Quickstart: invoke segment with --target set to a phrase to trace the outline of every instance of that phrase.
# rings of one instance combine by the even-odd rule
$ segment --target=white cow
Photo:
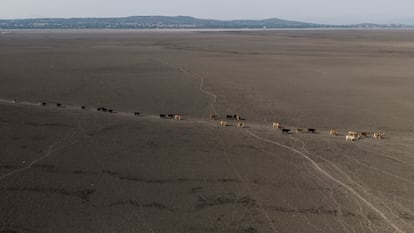
[[[356,139],[360,139],[361,137],[361,133],[354,131],[348,131],[347,135],[350,136],[352,136],[356,138]]]
[[[281,129],[282,127],[280,123],[278,122],[273,122],[273,128],[276,128]]]
[[[354,135],[346,135],[346,141],[352,141],[350,142],[355,141],[357,140],[357,137]]]
[[[224,121],[220,121],[220,124],[222,127],[229,126],[228,122]]]

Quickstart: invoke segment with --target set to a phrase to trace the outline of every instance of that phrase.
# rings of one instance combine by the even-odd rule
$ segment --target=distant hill
[[[169,16],[131,16],[133,17],[115,18],[50,18],[28,19],[0,20],[0,29],[159,29],[241,29],[245,28],[249,29],[276,28],[414,28],[414,26],[394,24],[389,25],[379,24],[335,25],[317,24],[285,20],[276,18],[261,20],[219,20],[201,19],[185,16],[167,17]]]

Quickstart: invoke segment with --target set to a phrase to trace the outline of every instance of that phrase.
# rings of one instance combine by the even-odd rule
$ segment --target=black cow
[[[167,116],[164,114],[160,114],[160,118],[165,118]]]
[[[138,112],[134,112],[134,116],[140,116],[140,113]]]
[[[169,119],[170,118],[174,118],[175,114],[168,114]]]
[[[231,115],[226,115],[226,119],[233,119],[233,116]]]
[[[109,114],[110,113],[114,113],[114,110],[112,109],[108,109]]]
[[[62,107],[62,104],[61,103],[57,103],[56,106],[58,107]]]
[[[103,113],[104,112],[107,112],[109,110],[106,108],[102,108]]]
[[[315,133],[316,129],[312,128],[308,128],[308,133]]]
[[[43,102],[39,105],[44,106],[48,105],[47,104],[46,102]]]
[[[289,133],[290,131],[290,129],[282,129],[282,133]]]
[[[86,106],[81,106],[81,109],[84,110],[86,109]]]

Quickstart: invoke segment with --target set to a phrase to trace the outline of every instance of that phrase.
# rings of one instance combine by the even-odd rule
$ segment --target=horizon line
[[[258,19],[248,18],[223,19],[207,18],[201,17],[197,17],[185,15],[173,15],[175,16],[167,15],[131,15],[127,16],[95,16],[73,17],[33,17],[11,18],[0,18],[0,21],[26,20],[40,20],[61,19],[65,20],[76,19],[117,19],[137,17],[162,17],[171,18],[186,17],[201,20],[210,20],[227,22],[234,21],[260,21],[276,19],[281,20],[302,23],[318,25],[323,26],[354,26],[367,24],[376,25],[385,25],[408,26],[414,26],[414,24],[398,23],[375,23],[367,21],[363,21],[356,23],[318,23],[312,22],[305,20],[300,20],[290,19],[275,17],[262,18]]]

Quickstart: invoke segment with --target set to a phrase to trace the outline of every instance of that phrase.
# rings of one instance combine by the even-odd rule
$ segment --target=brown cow
[[[382,139],[384,138],[382,137],[386,134],[379,132],[378,133],[374,133],[373,138],[381,140]]]
[[[303,133],[303,129],[301,128],[297,128],[296,130],[296,134]]]

